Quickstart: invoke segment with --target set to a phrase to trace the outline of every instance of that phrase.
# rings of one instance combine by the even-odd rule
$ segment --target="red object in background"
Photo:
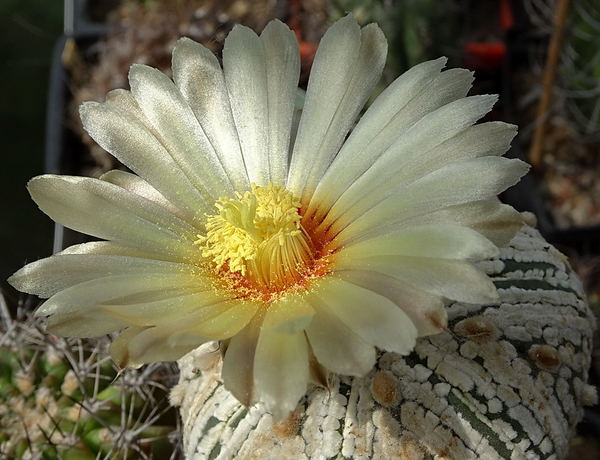
[[[499,4],[500,14],[500,23],[502,31],[505,32],[512,28],[514,24],[514,19],[512,9],[510,4],[510,0],[500,0],[500,6]]]
[[[289,7],[289,15],[287,24],[295,34],[299,44],[299,48],[302,66],[306,70],[310,70],[316,51],[318,47],[318,43],[304,41],[302,34],[301,14],[302,8],[301,0],[290,0]]]
[[[490,43],[478,42],[467,43],[463,48],[464,58],[464,65],[471,70],[499,70],[502,68],[506,54],[506,45],[502,42],[492,42]]]
[[[497,71],[502,69],[506,53],[506,45],[503,40],[495,42],[474,42],[468,43],[463,47],[464,65],[471,70]],[[510,0],[499,0],[498,11],[499,15],[500,27],[504,35],[513,25],[514,21]]]

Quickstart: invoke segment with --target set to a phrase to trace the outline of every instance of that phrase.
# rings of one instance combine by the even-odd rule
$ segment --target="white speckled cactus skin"
[[[543,240],[532,227],[524,227],[499,257],[480,264],[497,286],[500,296],[499,304],[481,305],[454,303],[449,306],[449,332],[419,339],[414,352],[407,356],[381,352],[376,367],[364,379],[331,375],[329,389],[313,387],[287,421],[277,423],[260,407],[243,408],[223,387],[219,379],[220,359],[218,351],[205,346],[180,360],[181,381],[171,394],[172,403],[180,405],[184,424],[185,453],[188,460],[265,459],[393,459],[406,460],[477,459],[500,460],[540,459],[557,460],[565,458],[575,426],[582,417],[582,407],[596,402],[596,389],[586,383],[590,363],[591,341],[595,320],[585,301],[580,281],[568,266],[565,257]]]

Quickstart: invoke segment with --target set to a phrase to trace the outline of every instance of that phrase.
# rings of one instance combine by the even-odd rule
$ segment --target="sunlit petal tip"
[[[128,78],[131,83],[138,85],[144,84],[145,80],[149,78],[156,73],[160,73],[163,75],[160,71],[150,66],[143,64],[139,64],[135,63],[131,65],[128,74]]]
[[[83,101],[79,106],[79,111],[80,117],[85,124],[84,119],[84,118],[87,119],[91,110],[92,112],[93,110],[101,105],[101,103],[96,101]]]
[[[8,283],[16,289],[22,292],[25,292],[31,294],[36,294],[35,289],[32,285],[32,281],[29,275],[31,267],[31,264],[30,264],[20,269],[12,275],[7,279]]]
[[[496,256],[524,224],[520,214],[494,197],[526,175],[529,165],[504,157],[517,128],[500,122],[477,123],[498,100],[495,95],[467,96],[473,81],[472,72],[462,69],[443,70],[447,58],[421,63],[398,78],[360,116],[383,71],[387,52],[386,38],[376,23],[361,27],[350,13],[331,26],[318,46],[305,95],[299,98],[300,52],[294,32],[277,19],[266,26],[261,34],[238,24],[224,41],[223,65],[209,49],[184,37],[173,48],[173,79],[151,67],[134,63],[129,72],[131,91],[113,90],[103,103],[84,102],[79,109],[84,128],[92,138],[133,172],[111,171],[98,178],[44,175],[28,182],[29,192],[42,211],[63,225],[102,240],[78,245],[23,267],[8,280],[16,288],[48,299],[35,314],[48,317],[48,330],[61,335],[84,337],[120,331],[109,352],[120,368],[173,360],[208,341],[220,341],[223,360],[221,374],[226,389],[245,405],[260,403],[279,420],[294,410],[311,382],[327,387],[329,372],[362,377],[372,371],[379,350],[409,355],[420,337],[448,330],[448,303],[490,304],[499,301],[496,287],[476,263]]]

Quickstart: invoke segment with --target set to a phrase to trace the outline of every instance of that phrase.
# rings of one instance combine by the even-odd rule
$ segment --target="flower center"
[[[210,259],[215,263],[217,270],[226,270],[232,273],[239,273],[250,282],[251,286],[261,291],[270,293],[277,292],[295,285],[302,281],[312,267],[314,260],[314,249],[308,235],[302,226],[299,211],[301,204],[294,196],[283,187],[278,187],[270,184],[266,187],[260,187],[252,184],[252,190],[243,194],[236,193],[237,199],[222,198],[215,204],[220,213],[209,217],[206,225],[207,235],[195,242],[201,246],[203,256]]]

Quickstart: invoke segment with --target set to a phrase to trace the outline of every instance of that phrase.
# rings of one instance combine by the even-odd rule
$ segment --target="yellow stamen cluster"
[[[218,270],[225,269],[234,273],[238,272],[249,280],[255,287],[272,292],[280,291],[301,281],[313,260],[313,252],[310,240],[302,226],[299,211],[301,205],[297,199],[283,187],[278,187],[270,184],[266,187],[260,187],[253,184],[251,190],[241,194],[237,193],[237,199],[222,198],[215,204],[220,213],[209,217],[206,225],[207,235],[200,237],[196,244],[200,245],[203,256],[212,260]]]

